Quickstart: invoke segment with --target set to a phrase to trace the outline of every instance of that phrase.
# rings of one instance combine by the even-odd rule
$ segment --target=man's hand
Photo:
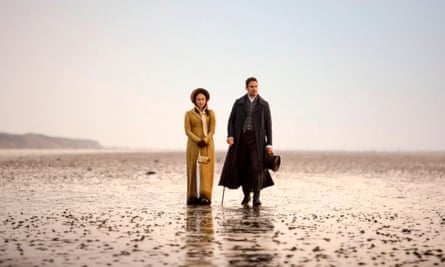
[[[269,147],[266,147],[266,153],[270,155],[273,154],[273,150],[271,146],[267,146]]]

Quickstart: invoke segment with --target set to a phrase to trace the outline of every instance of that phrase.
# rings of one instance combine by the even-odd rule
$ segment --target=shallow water
[[[388,266],[445,266],[445,189],[445,153],[334,153],[314,152],[282,153],[282,166],[279,172],[273,174],[276,185],[262,191],[262,207],[241,207],[242,190],[225,190],[223,206],[221,202],[223,188],[216,186],[225,153],[217,153],[217,158],[213,204],[209,206],[185,206],[185,155],[181,153],[157,153],[74,151],[0,151],[0,266],[163,266],[355,266],[359,265]]]

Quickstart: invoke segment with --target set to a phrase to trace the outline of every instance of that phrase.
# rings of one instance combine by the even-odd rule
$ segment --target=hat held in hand
[[[281,158],[279,155],[267,154],[266,153],[265,160],[265,168],[269,169],[275,172],[278,171],[279,168],[281,163]]]

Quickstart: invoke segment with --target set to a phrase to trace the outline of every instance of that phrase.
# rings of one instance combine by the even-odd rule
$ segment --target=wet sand
[[[181,153],[157,153],[73,151],[0,151],[0,266],[294,266],[445,266],[445,153],[334,153],[312,152],[282,153],[282,169],[273,175],[276,185],[262,191],[262,207],[241,207],[242,190],[225,190],[224,206],[220,204],[223,188],[216,186],[225,153],[217,153],[217,159],[213,202],[211,207],[185,205],[185,156]]]

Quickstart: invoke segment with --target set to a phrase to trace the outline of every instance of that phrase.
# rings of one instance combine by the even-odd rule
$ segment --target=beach
[[[221,150],[216,156],[212,206],[187,206],[185,194],[186,187],[185,152],[150,152],[93,150],[89,151],[27,150],[2,150],[0,156],[0,266],[431,266],[445,266],[445,152],[278,152],[282,158],[281,170],[272,174],[275,185],[262,191],[262,207],[241,207],[242,191],[224,189],[224,200],[222,204],[223,188],[217,185],[225,155]]]

